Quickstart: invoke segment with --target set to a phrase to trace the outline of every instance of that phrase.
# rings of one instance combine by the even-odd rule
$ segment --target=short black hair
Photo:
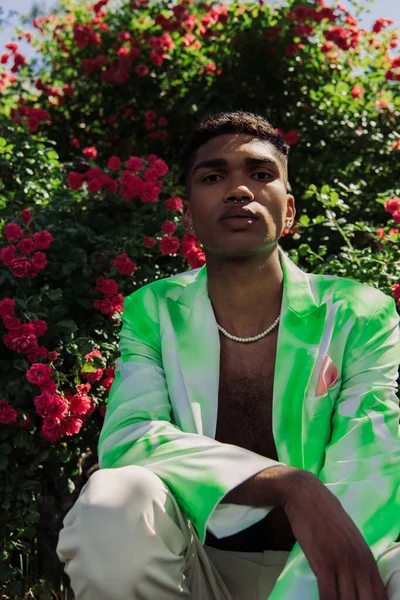
[[[212,113],[204,117],[192,130],[189,138],[182,150],[181,159],[181,164],[183,179],[185,185],[188,193],[190,192],[191,173],[198,148],[213,138],[220,135],[232,133],[238,134],[242,133],[252,135],[257,138],[268,141],[276,148],[278,157],[284,167],[285,183],[287,186],[288,159],[289,147],[283,137],[268,120],[258,114],[238,110],[231,112],[222,112]]]

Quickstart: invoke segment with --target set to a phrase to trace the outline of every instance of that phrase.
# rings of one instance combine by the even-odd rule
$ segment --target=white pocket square
[[[329,388],[333,386],[337,383],[339,375],[338,369],[332,360],[329,355],[325,355],[323,361],[317,385],[316,396],[320,396],[325,394]]]

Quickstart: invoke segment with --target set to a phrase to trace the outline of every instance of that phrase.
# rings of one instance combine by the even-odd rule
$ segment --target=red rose
[[[115,295],[118,291],[118,283],[111,279],[109,279],[105,280],[103,277],[103,280],[100,286],[95,290],[98,292],[102,292],[104,295],[109,297]]]
[[[13,315],[15,307],[15,299],[12,299],[7,297],[2,300],[0,300],[0,317],[2,318],[6,316],[10,316]]]
[[[133,173],[137,173],[143,166],[143,159],[140,158],[136,156],[132,156],[127,160],[125,164],[127,169]]]
[[[165,221],[162,225],[162,229],[163,233],[168,234],[173,233],[176,229],[176,228],[175,224],[171,221]]]
[[[143,246],[147,248],[152,248],[157,243],[155,239],[148,236],[145,236],[143,240]]]
[[[82,150],[83,155],[84,155],[87,160],[92,160],[96,158],[97,156],[97,150],[95,147],[91,146],[92,147],[87,147]]]
[[[26,237],[22,239],[19,243],[17,247],[20,252],[27,255],[32,253],[36,248],[36,245],[31,238]]]
[[[14,245],[10,245],[1,249],[0,253],[0,257],[4,264],[8,266],[10,265],[15,256],[16,247]]]
[[[53,419],[61,419],[68,415],[68,406],[66,401],[63,397],[56,394],[45,391],[38,396],[34,397],[34,401],[36,409],[37,414],[42,417],[47,417]]]
[[[22,221],[24,224],[28,224],[32,219],[32,213],[30,209],[23,209],[21,212],[21,217]]]
[[[159,245],[159,247],[162,254],[174,254],[178,251],[180,246],[180,242],[178,238],[176,237],[171,237],[165,236],[160,240]]]
[[[177,197],[178,196],[174,196],[171,198],[167,198],[164,203],[164,208],[167,210],[172,210],[177,211],[181,209],[182,207],[182,199]]]
[[[84,384],[81,384],[77,385],[77,391],[82,394],[86,394],[90,391],[91,387],[92,386],[88,383]]]
[[[40,386],[48,380],[55,372],[50,366],[46,364],[37,363],[32,365],[26,373],[26,377],[29,382],[36,385]]]
[[[69,417],[65,418],[63,422],[63,430],[65,434],[65,435],[70,436],[79,433],[80,430],[83,424],[83,420],[73,416]]]
[[[121,166],[121,160],[116,156],[112,156],[108,161],[108,167],[112,170],[118,170]]]
[[[55,351],[52,351],[48,353],[48,358],[50,362],[53,362],[58,359],[59,353]]]
[[[107,315],[111,315],[113,311],[113,306],[112,302],[109,298],[105,298],[100,300],[95,300],[93,304],[94,308],[102,313]]]
[[[81,175],[75,172],[71,172],[68,177],[67,182],[69,187],[74,190],[78,190],[82,187],[84,179]]]
[[[17,241],[23,236],[23,232],[21,228],[18,224],[14,223],[8,223],[4,228],[3,232],[6,238],[10,241]]]
[[[27,258],[21,257],[19,258],[15,258],[11,261],[10,266],[10,270],[14,276],[19,278],[28,276],[30,272],[32,264]]]
[[[156,201],[158,197],[159,193],[159,189],[155,182],[148,182],[144,183],[143,188],[140,195],[143,203],[152,203]]]
[[[16,422],[18,416],[18,412],[10,405],[6,399],[2,399],[0,402],[0,424],[10,424]]]
[[[36,319],[29,322],[32,326],[33,326],[35,335],[38,337],[42,336],[46,333],[47,329],[47,323],[43,320],[40,319]]]
[[[101,383],[102,386],[106,389],[107,393],[109,393],[114,379],[113,377],[106,377],[108,378],[103,379]]]
[[[32,351],[37,348],[37,339],[34,334],[23,331],[21,326],[20,330],[13,331],[13,330],[3,336],[3,341],[6,346],[10,349],[19,353],[26,353]]]
[[[102,357],[100,350],[96,349],[85,355],[85,358],[87,362],[91,363],[92,361],[91,362],[92,357]]]
[[[78,393],[73,396],[70,401],[70,410],[72,414],[77,415],[84,415],[88,414],[91,408],[91,399],[87,395]]]
[[[41,436],[48,441],[52,443],[59,441],[64,433],[64,429],[61,423],[60,419],[52,419],[46,418],[43,423],[41,431]]]
[[[285,140],[289,145],[293,145],[299,142],[299,137],[298,133],[294,130],[289,130],[285,135]]]
[[[92,179],[88,184],[88,191],[91,192],[97,192],[102,186],[102,182],[97,179]]]
[[[32,264],[34,268],[40,270],[44,269],[47,263],[47,259],[45,254],[42,252],[35,252],[32,256]]]
[[[139,66],[135,67],[135,72],[139,77],[143,77],[148,74],[149,70],[147,66],[145,65],[137,65]],[[154,52],[153,50],[152,52]]]
[[[82,378],[91,384],[95,383],[101,379],[103,375],[103,369],[97,369],[93,372],[88,372],[82,373]]]
[[[34,234],[33,239],[38,249],[45,249],[49,248],[50,245],[54,239],[51,233],[46,230],[44,230]]]
[[[6,329],[10,331],[14,331],[18,330],[21,325],[21,321],[17,318],[10,316],[4,316],[3,319],[3,323]]]

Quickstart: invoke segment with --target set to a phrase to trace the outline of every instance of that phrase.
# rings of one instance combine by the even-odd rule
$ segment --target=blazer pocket
[[[327,413],[332,414],[334,409],[336,399],[337,399],[340,393],[342,380],[340,377],[337,382],[333,386],[329,387],[325,394],[319,396],[315,396],[310,399],[310,411],[313,417],[319,415],[323,415]]]

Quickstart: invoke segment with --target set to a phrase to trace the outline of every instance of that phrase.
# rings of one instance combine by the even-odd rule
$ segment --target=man
[[[396,379],[400,353],[399,322],[394,300],[378,290],[349,279],[304,273],[287,257],[278,244],[283,230],[292,226],[295,215],[294,197],[287,193],[287,144],[268,122],[256,114],[240,112],[211,114],[198,125],[184,150],[183,168],[189,197],[182,210],[185,230],[195,232],[204,247],[206,265],[144,286],[125,299],[118,366],[99,443],[100,470],[93,475],[65,519],[57,549],[78,600],[249,600],[400,600],[400,544],[394,544],[400,530],[399,483],[400,479],[399,410]]]

